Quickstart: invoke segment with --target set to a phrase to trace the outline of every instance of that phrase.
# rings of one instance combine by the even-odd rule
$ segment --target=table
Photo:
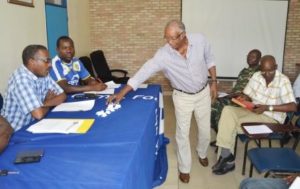
[[[96,100],[95,105],[91,111],[81,112],[50,112],[46,118],[94,118],[95,122],[89,131],[85,134],[33,134],[26,131],[27,126],[16,132],[11,139],[9,146],[0,156],[0,169],[5,169],[19,171],[19,174],[0,177],[0,189],[42,189],[54,188],[61,189],[119,189],[152,188],[163,183],[166,177],[168,167],[167,163],[166,148],[168,141],[163,134],[163,103],[161,89],[159,85],[150,85],[145,89],[139,89],[136,91],[128,93],[125,99],[121,102],[122,108],[104,118],[95,115],[96,112],[105,109],[105,103],[108,95],[102,95]],[[24,164],[12,164],[18,152],[30,149],[44,149],[44,155],[40,163]],[[68,101],[74,101],[74,99],[68,97]]]

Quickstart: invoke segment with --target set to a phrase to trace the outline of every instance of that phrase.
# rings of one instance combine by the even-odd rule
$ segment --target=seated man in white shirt
[[[274,57],[270,55],[267,55],[261,58],[260,72],[256,72],[251,78],[243,91],[243,98],[252,101],[255,105],[254,109],[250,111],[247,109],[241,107],[225,106],[222,112],[218,127],[219,131],[217,135],[217,145],[219,148],[220,156],[217,163],[212,168],[214,174],[221,175],[233,170],[234,170],[235,166],[233,152],[236,134],[243,132],[240,125],[245,122],[254,122],[252,121],[260,122],[279,123],[283,123],[286,117],[286,112],[293,112],[297,110],[295,99],[289,78],[277,71],[277,65]]]

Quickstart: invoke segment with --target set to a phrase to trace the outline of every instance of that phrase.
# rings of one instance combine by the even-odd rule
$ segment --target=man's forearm
[[[49,107],[43,107],[45,106],[37,108],[31,112],[31,114],[34,118],[39,120],[43,118],[47,113],[49,111]]]
[[[65,101],[66,97],[66,94],[64,93],[62,93],[50,99],[46,99],[44,102],[44,107],[51,107],[56,106],[60,104]]]
[[[288,104],[277,105],[273,105],[273,111],[284,112],[296,112],[297,110],[297,105],[294,103],[286,103]]]
[[[216,72],[216,67],[214,66],[210,68],[208,69],[210,70],[208,70],[211,77],[212,82],[213,81],[217,81]]]

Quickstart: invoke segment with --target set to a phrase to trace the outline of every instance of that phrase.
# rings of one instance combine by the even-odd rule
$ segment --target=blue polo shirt
[[[91,76],[90,75],[79,59],[74,57],[70,63],[65,63],[57,56],[55,56],[52,60],[52,67],[50,71],[50,76],[57,82],[61,81],[62,80],[66,80],[68,84],[76,86],[79,85],[80,78],[82,80],[84,80]]]

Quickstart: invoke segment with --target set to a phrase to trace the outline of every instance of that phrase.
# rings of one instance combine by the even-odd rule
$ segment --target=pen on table
[[[19,174],[19,171],[13,171],[2,169],[4,170],[0,170],[0,176],[6,176],[10,174]]]

